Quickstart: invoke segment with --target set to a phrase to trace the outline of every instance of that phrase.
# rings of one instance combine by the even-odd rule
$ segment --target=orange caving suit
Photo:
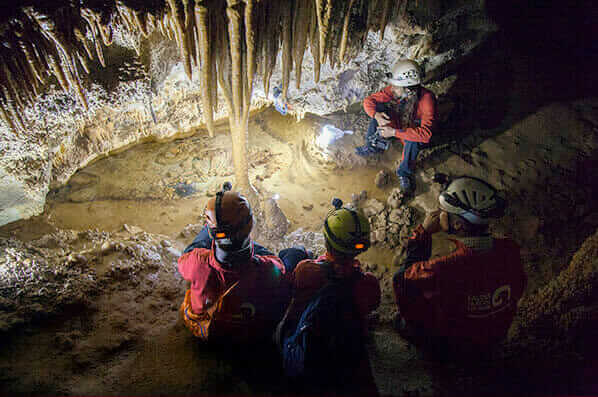
[[[505,337],[516,311],[518,301],[521,297],[526,286],[527,280],[520,258],[519,246],[511,239],[492,239],[491,245],[481,250],[475,250],[464,245],[461,241],[453,240],[457,249],[447,256],[430,259],[432,242],[431,235],[420,225],[415,230],[407,245],[407,258],[404,265],[395,275],[393,281],[396,302],[401,314],[408,324],[416,325],[428,335],[446,337],[454,341],[469,343],[482,347],[498,341]]]
[[[223,300],[222,309],[214,323],[216,339],[225,341],[242,342],[269,338],[277,323],[280,319],[290,300],[290,283],[285,276],[285,269],[281,260],[274,255],[254,255],[248,262],[237,267],[233,270],[225,267],[216,260],[213,249],[195,248],[179,257],[178,269],[183,278],[191,282],[191,308],[194,313],[199,313],[206,307],[217,301],[221,294],[237,281],[241,281]]]
[[[367,334],[367,316],[379,306],[381,297],[379,282],[373,274],[360,272],[360,261],[353,259],[347,262],[342,262],[327,253],[314,260],[308,259],[299,262],[291,277],[293,285],[293,298],[289,307],[285,324],[285,330],[294,330],[303,312],[313,297],[329,281],[327,271],[316,262],[325,261],[331,263],[335,275],[342,278],[352,276],[356,269],[359,271],[360,275],[354,285],[353,290],[354,304],[361,319],[363,332]],[[377,390],[373,378],[368,357],[355,357],[355,363],[347,363],[355,367],[354,376],[346,380],[365,395],[377,395]]]

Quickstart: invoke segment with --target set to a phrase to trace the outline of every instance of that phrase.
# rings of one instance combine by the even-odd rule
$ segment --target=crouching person
[[[178,261],[178,269],[183,278],[191,283],[180,309],[185,324],[195,336],[204,341],[221,342],[225,344],[264,340],[268,338],[282,316],[290,298],[290,285],[284,276],[285,269],[281,260],[262,247],[252,241],[249,235],[253,225],[252,211],[246,198],[236,192],[228,191],[226,184],[224,189],[208,202],[204,212],[206,225]]]
[[[336,393],[341,394],[377,395],[377,390],[373,378],[366,349],[367,317],[380,304],[380,288],[376,276],[360,271],[360,263],[355,257],[368,249],[370,228],[366,217],[352,209],[342,207],[342,201],[335,199],[335,208],[326,218],[323,231],[327,250],[325,254],[316,259],[305,259],[298,264],[291,277],[293,284],[293,297],[285,315],[277,328],[275,339],[282,353],[284,370],[291,383],[294,392],[316,395]]]
[[[430,213],[408,241],[406,261],[394,276],[393,285],[399,312],[395,324],[401,334],[413,337],[435,348],[447,348],[448,352],[471,353],[476,354],[488,352],[492,346],[505,337],[514,316],[518,302],[524,291],[527,279],[522,266],[518,245],[513,240],[493,238],[488,231],[489,218],[502,216],[504,202],[493,188],[485,182],[476,178],[462,177],[452,181],[439,197],[440,210]],[[443,230],[453,236],[454,251],[450,254],[431,259],[432,234]]]

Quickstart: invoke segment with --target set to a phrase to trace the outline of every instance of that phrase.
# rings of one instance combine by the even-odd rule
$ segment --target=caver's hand
[[[377,130],[381,137],[387,138],[394,137],[395,137],[395,129],[391,127],[386,126],[384,127],[379,127]]]
[[[378,126],[381,127],[385,126],[390,123],[390,118],[388,114],[384,112],[376,112],[374,115],[374,117],[378,123]]]
[[[437,210],[427,214],[422,226],[429,234],[433,234],[438,232],[442,230],[441,221],[441,210]]]

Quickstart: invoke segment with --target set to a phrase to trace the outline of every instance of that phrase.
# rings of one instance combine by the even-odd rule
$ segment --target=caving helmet
[[[333,201],[334,210],[330,211],[324,222],[324,229],[323,233],[327,242],[334,250],[347,255],[356,255],[367,250],[370,245],[370,227],[368,219],[361,213],[351,208],[343,207],[341,199],[335,198]]]
[[[454,179],[439,196],[439,204],[441,209],[449,213],[459,215],[467,221],[473,224],[483,225],[488,223],[488,218],[501,217],[506,206],[505,200],[498,195],[496,190],[486,182],[477,178],[464,176]]]
[[[391,69],[391,73],[387,74],[386,82],[395,86],[404,87],[415,86],[421,84],[423,76],[420,66],[416,62],[409,59],[404,59],[396,62]]]
[[[204,214],[211,238],[215,240],[217,245],[222,249],[229,251],[234,251],[246,246],[247,241],[253,225],[253,216],[251,207],[247,199],[239,193],[230,191],[233,186],[228,182],[223,185],[222,190],[217,193],[215,197],[209,200],[205,207]]]

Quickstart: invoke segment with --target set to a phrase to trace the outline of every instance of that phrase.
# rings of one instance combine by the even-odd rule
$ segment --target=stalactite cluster
[[[32,102],[46,84],[57,81],[64,90],[76,93],[82,105],[87,108],[82,72],[89,72],[89,60],[96,60],[105,66],[103,47],[112,44],[114,29],[121,29],[146,38],[155,30],[177,43],[185,71],[190,78],[197,67],[202,85],[202,98],[208,130],[213,133],[213,110],[217,108],[218,85],[224,94],[232,122],[241,123],[247,116],[256,73],[262,76],[265,91],[269,92],[269,82],[280,50],[282,49],[283,95],[286,99],[291,72],[294,67],[297,88],[301,83],[301,69],[305,50],[309,47],[315,61],[314,78],[318,82],[320,65],[328,61],[333,66],[349,59],[362,44],[369,30],[384,32],[387,23],[399,9],[398,0],[118,0],[114,1],[82,0],[62,0],[49,9],[34,5],[17,8],[11,16],[0,23],[0,115],[15,132],[26,130],[20,113],[25,105]]]

